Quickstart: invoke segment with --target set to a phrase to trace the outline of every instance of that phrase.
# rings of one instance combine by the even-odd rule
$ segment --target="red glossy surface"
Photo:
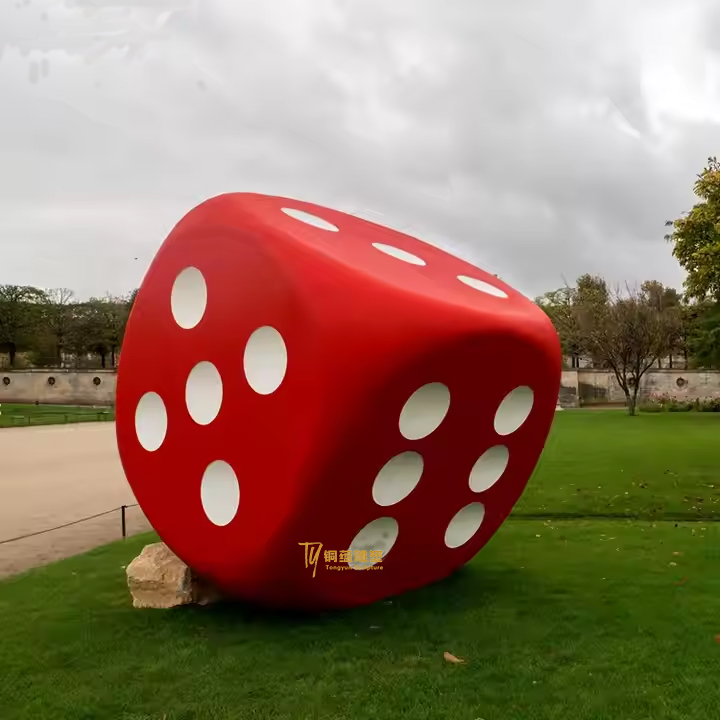
[[[141,286],[126,331],[117,384],[117,438],[122,462],[136,498],[163,541],[186,563],[235,597],[267,605],[315,609],[352,606],[378,600],[440,579],[471,559],[498,529],[515,504],[537,462],[553,420],[560,382],[561,356],[556,333],[543,311],[502,281],[420,240],[340,212],[299,201],[253,194],[229,194],[210,199],[185,216],[162,245]],[[347,550],[362,527],[382,516],[394,519],[399,534],[377,570],[332,570],[341,562],[324,561],[324,550]],[[276,390],[257,392],[245,376],[244,359],[251,334],[268,325],[280,333],[287,353],[286,370]],[[435,430],[417,440],[403,437],[398,422],[405,403],[416,390],[430,383],[443,383],[449,392],[449,409]],[[422,474],[415,488],[393,505],[377,505],[372,485],[383,464],[404,451],[422,456]],[[181,327],[174,318],[171,300],[176,277],[189,266],[198,269],[206,284],[206,306],[194,327]],[[499,436],[493,423],[503,397],[520,386],[532,389],[532,410],[515,431]],[[468,482],[474,463],[490,446],[506,446],[510,460],[498,482],[477,493]],[[480,502],[485,514],[478,531],[460,547],[447,547],[444,534],[454,515],[468,504]],[[251,363],[256,377],[263,369],[278,382],[277,336]],[[221,472],[203,486],[204,471],[217,460],[228,464],[236,474],[239,496],[236,513],[233,478]],[[335,225],[337,232],[319,228],[287,215],[280,208],[302,210]],[[199,372],[189,398],[200,425],[187,409],[186,382],[197,363],[212,363],[218,374]],[[160,401],[141,406],[139,429],[150,450],[141,445],[135,419],[141,398],[152,391],[162,399],[167,425],[163,435]],[[424,265],[411,264],[378,250],[372,243],[390,245],[424,260]],[[305,542],[323,543],[316,570],[305,566]],[[485,293],[456,279],[459,274],[483,281],[508,297]],[[187,313],[201,294],[190,292],[183,296]],[[215,525],[203,505],[214,503]],[[221,404],[217,409],[218,375],[222,385]],[[509,423],[513,412],[499,413]]]

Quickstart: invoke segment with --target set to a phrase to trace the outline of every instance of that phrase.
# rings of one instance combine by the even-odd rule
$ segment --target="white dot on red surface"
[[[196,326],[204,315],[207,303],[207,286],[203,274],[196,267],[188,267],[178,274],[174,282],[171,293],[171,310],[176,323],[183,329],[190,329]]]
[[[532,389],[527,386],[521,386],[508,393],[500,404],[496,412],[494,422],[495,431],[502,436],[510,434],[516,431],[527,419],[532,409],[534,396]]]
[[[460,275],[456,278],[470,287],[482,292],[501,298],[507,298],[508,296],[504,291],[484,281],[464,275]]]
[[[248,340],[244,353],[244,370],[247,381],[251,388],[259,394],[265,395],[273,393],[281,384],[286,374],[288,359],[287,349],[281,333],[271,326],[263,326],[254,331]]]
[[[356,570],[362,570],[384,560],[397,540],[399,530],[397,521],[391,517],[381,517],[369,523],[359,531],[351,543],[349,548],[351,555],[347,565]],[[367,551],[367,561],[355,561],[355,550],[362,551]],[[382,560],[370,560],[370,551],[381,551]]]
[[[386,244],[378,243],[372,243],[372,246],[376,249],[392,257],[411,264],[423,266],[426,265],[425,261],[415,255],[401,249]]]
[[[448,412],[450,401],[450,392],[446,385],[436,382],[424,385],[414,392],[406,402],[401,412],[399,420],[399,428],[402,435],[407,439],[414,440],[426,437],[439,427]]]
[[[422,457],[418,452],[407,451],[393,457],[383,466],[376,476],[372,490],[373,499],[379,506],[390,506],[402,500],[412,492],[420,481],[423,472],[424,462]]]
[[[209,464],[203,475],[201,483],[201,499],[203,510],[210,521],[217,526],[225,526],[233,520],[238,510],[240,498],[240,486],[236,475],[232,467],[226,461],[218,460]]]
[[[137,437],[140,444],[145,450],[152,452],[158,449],[162,444],[166,436],[168,419],[165,405],[161,397],[156,392],[147,392],[141,398],[136,408],[135,417],[135,428]]]
[[[450,548],[456,548],[465,544],[474,536],[481,526],[485,513],[485,509],[482,503],[477,502],[468,505],[461,509],[451,520],[446,530],[445,537],[445,544]]]
[[[339,231],[338,227],[329,222],[309,213],[299,210],[291,208],[281,208],[282,212],[296,220],[327,231],[335,232]]]
[[[201,425],[208,425],[216,418],[221,408],[223,397],[223,383],[219,372],[213,364],[207,361],[202,361],[193,367],[187,378],[185,393],[186,406],[191,417],[195,422]]]
[[[470,489],[475,492],[482,492],[487,490],[495,484],[501,477],[505,471],[509,460],[509,452],[507,447],[502,445],[492,446],[482,454],[475,463],[470,473],[469,482]]]

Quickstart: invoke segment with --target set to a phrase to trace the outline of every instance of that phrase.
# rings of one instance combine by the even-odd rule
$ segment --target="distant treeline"
[[[690,368],[715,369],[720,368],[720,303],[712,299],[695,300],[687,297],[657,281],[645,281],[639,289],[624,288],[611,290],[602,278],[586,274],[578,278],[574,287],[566,287],[545,293],[535,301],[550,318],[559,336],[568,367],[579,367],[582,360],[594,367],[612,371],[625,394],[630,412],[634,413],[641,378],[652,366],[659,367],[664,360],[672,368],[673,358],[680,357],[683,367]]]
[[[116,366],[128,318],[137,290],[123,296],[108,296],[79,301],[72,290],[65,288],[42,289],[30,286],[0,285],[0,364],[10,368],[35,367],[73,367],[94,366],[112,368]]]
[[[645,365],[666,362],[671,367],[674,358],[681,358],[684,367],[720,369],[720,304],[710,300],[689,300],[674,288],[667,288],[657,281],[647,281],[636,291],[612,291],[602,278],[586,274],[577,279],[574,287],[566,287],[548,292],[536,299],[555,325],[569,367],[578,367],[582,359],[596,367],[611,369],[614,363],[634,363],[638,374]],[[138,290],[123,296],[108,296],[81,301],[67,288],[44,289],[28,286],[0,285],[0,355],[0,364],[13,368],[30,367],[116,367],[128,317]]]

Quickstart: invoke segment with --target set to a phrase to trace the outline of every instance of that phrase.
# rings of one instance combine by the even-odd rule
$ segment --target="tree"
[[[673,228],[671,232],[665,235],[665,239],[673,244],[673,254],[688,274],[684,284],[688,299],[720,301],[720,161],[715,157],[710,157],[706,166],[697,179],[694,186],[694,193],[700,200],[690,211],[679,218],[667,221],[665,225]]]
[[[135,288],[128,296],[127,302],[128,308],[127,312],[130,313],[137,297],[140,288]]]
[[[683,301],[679,307],[679,316],[678,351],[683,355],[686,369],[690,367],[690,360],[692,352],[691,343],[691,338],[697,321],[698,305],[695,303],[688,303]]]
[[[63,354],[72,325],[75,319],[75,309],[74,292],[67,288],[56,288],[45,291],[46,301],[42,307],[42,325],[49,335],[53,344],[53,350],[54,360],[61,366],[63,362]]]
[[[79,360],[80,357],[90,353],[90,348],[101,331],[92,321],[95,319],[90,310],[87,302],[78,302],[75,308],[73,324],[66,338],[66,348],[71,353]]]
[[[681,296],[675,288],[666,287],[660,282],[656,280],[642,282],[641,288],[641,292],[648,304],[660,311],[680,306],[682,300]]]
[[[641,378],[653,364],[677,341],[679,312],[675,306],[679,294],[654,281],[645,282],[640,291],[610,292],[606,282],[599,277],[586,274],[577,279],[576,286],[547,293],[537,300],[552,320],[561,339],[565,338],[563,350],[572,347],[576,353],[591,356],[594,365],[612,371],[625,396],[629,414],[635,414]]]
[[[681,305],[682,298],[676,289],[665,286],[657,280],[650,280],[642,283],[640,290],[641,296],[648,305],[660,313],[664,314],[667,322],[669,331],[668,336],[668,346],[658,359],[658,367],[661,367],[662,358],[667,355],[669,367],[673,368],[673,355],[681,349],[683,337],[683,324],[685,319]],[[685,359],[687,364],[687,355]]]
[[[598,276],[594,276],[586,273],[577,279],[574,297],[574,304],[586,306],[606,306],[610,299],[610,293],[605,280]]]
[[[570,358],[572,368],[579,368],[579,359],[582,353],[579,331],[575,318],[573,307],[574,290],[570,288],[561,288],[547,293],[535,299],[536,304],[540,306],[552,322],[558,334],[563,355]]]
[[[607,311],[610,301],[610,292],[604,279],[590,274],[584,274],[577,279],[573,295],[574,321],[577,328],[578,340],[582,354],[590,357],[593,367],[597,368],[608,369],[606,359],[602,354],[598,354],[595,347],[587,342],[586,332],[580,322],[583,317],[600,317]]]
[[[710,303],[706,303],[689,306],[688,313],[691,317],[691,322],[688,327],[687,345],[696,365],[703,368],[714,369],[720,368],[720,303]]]
[[[134,297],[114,297],[109,295],[98,303],[98,307],[103,314],[106,331],[106,335],[107,345],[111,360],[111,367],[115,367],[117,362],[117,355],[120,350],[122,344],[131,306],[131,302],[134,302]]]
[[[15,366],[17,352],[29,347],[37,330],[40,319],[41,304],[45,299],[45,295],[42,290],[31,286],[0,285],[0,350],[8,353],[11,367]]]
[[[546,293],[534,300],[545,312],[553,323],[559,336],[564,357],[569,355],[572,369],[579,367],[580,356],[591,353],[584,345],[578,322],[578,310],[580,306],[589,308],[602,307],[608,303],[609,292],[605,282],[602,278],[588,274],[584,274],[576,281],[576,287],[567,286]],[[600,366],[598,358],[592,358],[594,365]]]
[[[635,292],[628,290],[626,294],[615,293],[607,296],[607,302],[578,304],[575,309],[583,345],[591,355],[612,371],[625,396],[629,415],[635,415],[641,379],[672,343],[676,331],[672,317],[651,304],[643,291]]]
[[[102,366],[116,366],[130,312],[138,292],[137,288],[125,296],[107,296],[79,302],[70,288],[57,288],[43,290],[30,286],[0,285],[0,352],[9,353],[11,366],[15,366],[18,352],[32,350],[28,359],[33,366],[44,366],[62,364],[69,353],[81,356],[91,353],[99,356]]]
[[[117,355],[121,346],[128,317],[129,300],[108,295],[104,298],[93,298],[77,306],[77,316],[73,328],[73,332],[69,342],[73,352],[79,355],[90,353],[98,355],[101,362],[101,367],[106,368],[109,357],[111,367],[115,367]]]

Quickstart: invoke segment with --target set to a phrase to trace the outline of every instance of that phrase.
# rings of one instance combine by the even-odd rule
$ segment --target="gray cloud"
[[[696,75],[720,65],[716,36],[705,29],[720,19],[706,0],[684,3],[680,18],[677,3],[638,1],[629,10],[617,0],[576,3],[569,0],[524,1],[506,6],[467,0],[446,4],[433,0],[363,1],[279,0],[269,3],[222,0],[75,0],[25,0],[0,6],[0,156],[4,166],[0,181],[0,281],[74,287],[82,294],[126,291],[138,284],[152,256],[174,223],[196,203],[221,192],[245,190],[288,195],[362,214],[432,241],[499,275],[528,295],[538,294],[586,271],[600,273],[617,283],[654,277],[678,286],[683,278],[663,239],[664,221],[691,207],[694,176],[720,144],[720,94],[712,98]],[[649,77],[665,72],[658,62],[675,62],[696,95],[693,101]]]

